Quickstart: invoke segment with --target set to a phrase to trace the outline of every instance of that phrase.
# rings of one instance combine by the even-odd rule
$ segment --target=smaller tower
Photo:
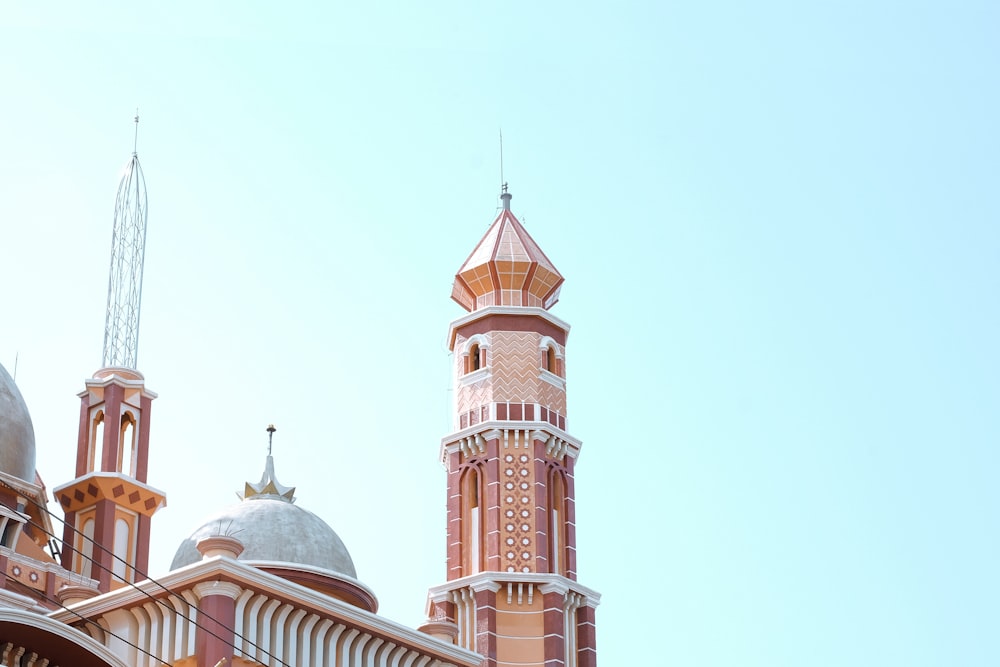
[[[135,149],[120,182],[116,199],[102,368],[86,381],[81,397],[75,480],[53,490],[66,515],[61,563],[66,568],[96,580],[102,592],[136,581],[148,566],[151,515],[165,505],[165,494],[147,485],[151,403],[156,394],[146,389],[143,375],[136,369],[141,291],[147,215],[146,186]]]

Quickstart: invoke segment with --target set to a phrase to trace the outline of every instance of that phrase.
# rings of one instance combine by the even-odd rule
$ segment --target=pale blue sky
[[[464,312],[449,300],[451,278],[495,215],[499,180],[497,133],[502,126],[514,211],[567,279],[555,314],[573,325],[568,347],[569,431],[585,442],[577,477],[580,581],[605,595],[597,616],[600,663],[705,666],[994,665],[1000,663],[998,344],[999,5],[987,2],[535,3],[380,3],[336,8],[295,4],[120,3],[102,8],[5,3],[0,19],[0,266],[7,289],[0,329],[0,363],[14,370],[35,420],[40,470],[50,488],[69,480],[82,382],[100,363],[112,211],[119,170],[131,154],[133,109],[140,106],[139,154],[148,180],[150,217],[139,366],[155,392],[150,483],[168,492],[168,507],[154,519],[152,574],[165,572],[178,542],[264,468],[267,422],[275,422],[277,476],[340,533],[389,618],[419,625],[427,587],[444,580],[444,474],[437,461],[440,438],[450,430],[446,325]]]

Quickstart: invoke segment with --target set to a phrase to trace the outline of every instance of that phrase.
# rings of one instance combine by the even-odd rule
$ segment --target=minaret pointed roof
[[[501,195],[503,208],[456,275],[451,298],[470,311],[493,305],[542,307],[546,310],[557,302],[560,288],[564,278],[510,210],[511,193],[505,192]]]

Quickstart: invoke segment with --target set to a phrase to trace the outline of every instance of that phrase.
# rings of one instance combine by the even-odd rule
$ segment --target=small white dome
[[[319,517],[285,499],[272,496],[252,496],[238,504],[227,508],[206,519],[179,547],[170,568],[175,569],[200,561],[202,557],[195,546],[199,539],[216,535],[233,536],[243,544],[244,550],[239,556],[240,561],[271,561],[314,566],[356,579],[356,571],[350,555],[339,536]]]
[[[34,483],[36,456],[34,432],[32,422],[26,405],[15,383],[4,367],[0,364],[0,471],[7,473],[27,482]]]

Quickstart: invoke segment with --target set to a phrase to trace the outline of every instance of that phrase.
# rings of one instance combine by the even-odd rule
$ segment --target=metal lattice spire
[[[131,159],[126,165],[119,185],[115,205],[114,220],[102,367],[118,366],[136,369],[144,256],[147,220],[147,193],[143,174],[135,146]],[[138,110],[135,118],[137,147]]]

